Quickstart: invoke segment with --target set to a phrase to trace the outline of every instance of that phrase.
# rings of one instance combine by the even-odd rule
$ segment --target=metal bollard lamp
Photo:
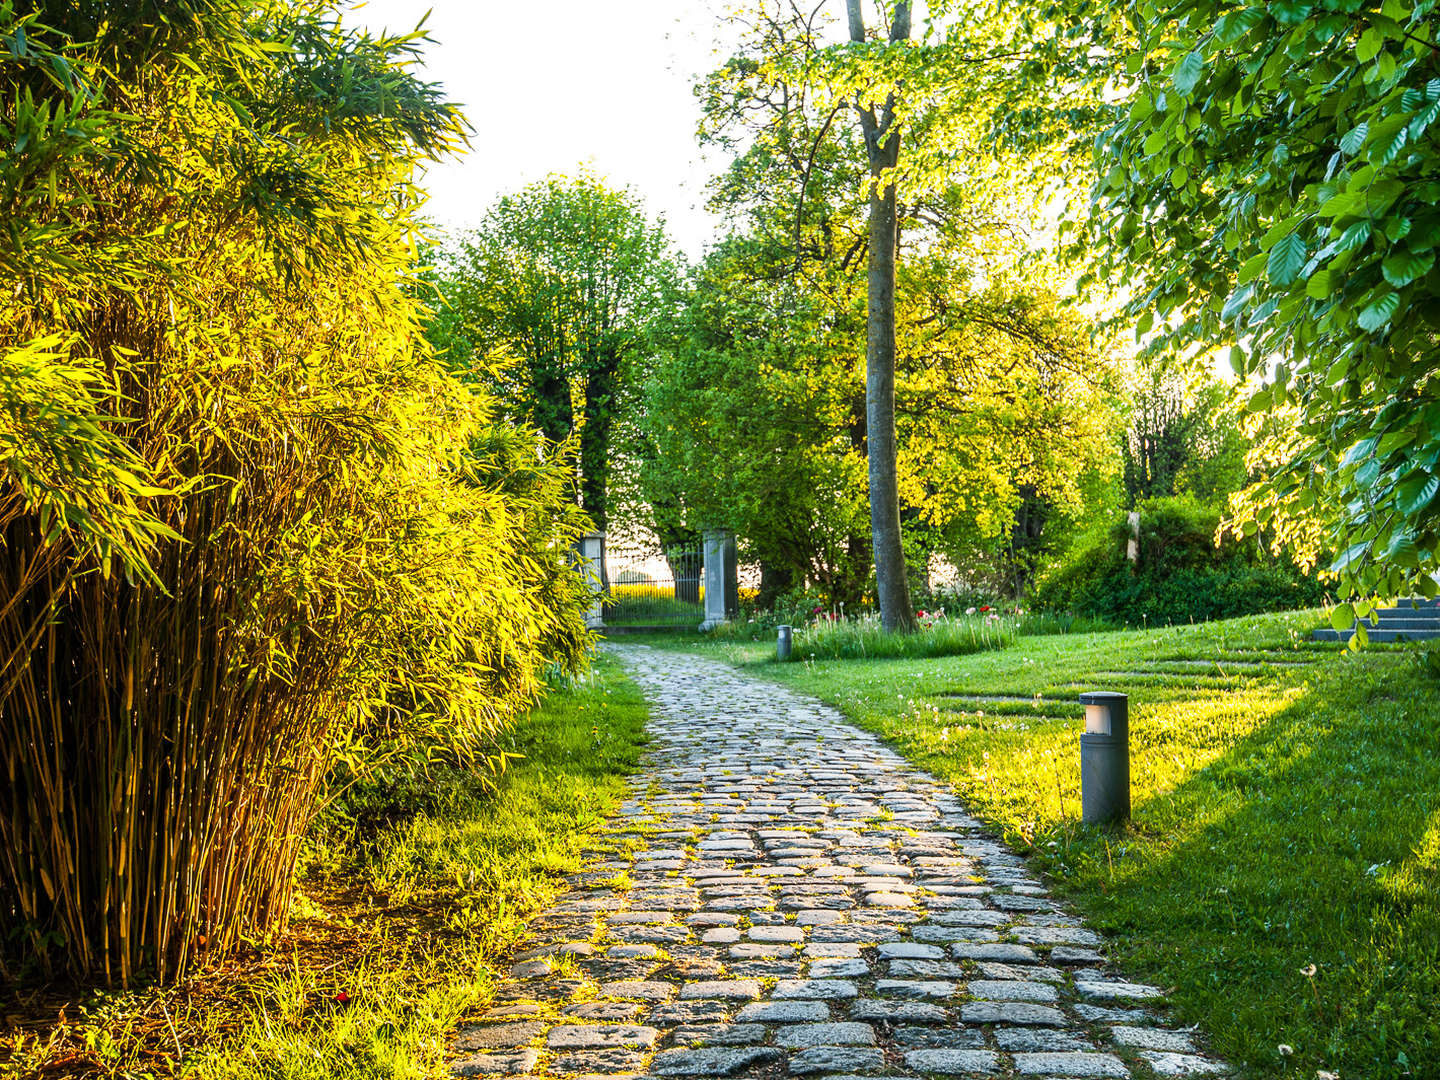
[[[1128,695],[1109,691],[1081,693],[1079,701],[1085,706],[1085,731],[1081,736],[1081,780],[1082,822],[1089,824],[1107,823],[1129,818],[1131,808],[1128,733]]]
[[[779,625],[777,629],[777,641],[776,652],[777,660],[782,662],[790,660],[792,648],[792,627],[788,625]]]

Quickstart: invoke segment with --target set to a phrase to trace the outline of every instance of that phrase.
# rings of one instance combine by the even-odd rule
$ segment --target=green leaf
[[[1328,300],[1335,290],[1333,280],[1335,275],[1329,269],[1322,269],[1311,275],[1306,284],[1306,292],[1309,297],[1316,300]]]
[[[1400,298],[1397,293],[1388,292],[1362,310],[1358,318],[1358,322],[1362,329],[1372,333],[1387,325],[1400,306]]]
[[[1440,475],[1424,474],[1406,483],[1401,487],[1398,500],[1399,510],[1408,517],[1412,517],[1426,508],[1440,491]]]
[[[1196,50],[1187,55],[1175,69],[1172,78],[1172,84],[1178,92],[1189,95],[1204,75],[1206,68],[1203,56]]]
[[[1296,233],[1291,233],[1278,241],[1270,252],[1267,264],[1267,276],[1272,283],[1283,286],[1291,285],[1298,276],[1306,260],[1306,248],[1304,240]]]
[[[1397,287],[1404,287],[1428,273],[1435,263],[1434,252],[1416,253],[1401,247],[1385,259],[1382,264],[1383,275],[1388,282]]]
[[[1330,618],[1331,627],[1338,631],[1344,631],[1353,627],[1356,622],[1356,613],[1353,605],[1349,603],[1343,603],[1338,605],[1332,610]]]
[[[1255,279],[1264,271],[1269,256],[1263,252],[1253,256],[1243,264],[1237,275],[1237,283],[1245,284]]]
[[[1362,122],[1344,135],[1340,141],[1340,148],[1345,154],[1353,156],[1359,152],[1363,147],[1370,130],[1368,122]]]
[[[1362,63],[1368,63],[1379,53],[1384,43],[1384,36],[1373,27],[1369,27],[1362,33],[1355,50],[1357,59]]]
[[[1350,566],[1361,559],[1368,553],[1370,546],[1368,541],[1353,544],[1332,563],[1330,569],[1332,573],[1342,573]]]
[[[1322,217],[1341,217],[1353,214],[1363,201],[1364,197],[1363,192],[1352,190],[1346,190],[1337,193],[1326,200],[1321,205],[1318,212]]]

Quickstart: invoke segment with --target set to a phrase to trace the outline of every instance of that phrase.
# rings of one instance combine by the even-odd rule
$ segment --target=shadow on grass
[[[1095,924],[1116,937],[1123,960],[1174,990],[1171,997],[1188,1019],[1200,1020],[1220,1051],[1264,1074],[1313,1077],[1319,1068],[1369,1078],[1440,1076],[1440,756],[1440,702],[1413,662],[1402,656],[1375,656],[1337,665],[1297,692],[1231,745],[1168,791],[1138,782],[1134,824],[1117,832],[1073,829],[1058,821],[1036,839],[1038,852]],[[1148,760],[1195,741],[1164,730],[1168,703],[1140,716],[1138,756]]]

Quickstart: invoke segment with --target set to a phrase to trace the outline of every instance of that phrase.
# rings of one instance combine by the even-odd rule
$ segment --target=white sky
[[[426,26],[434,42],[426,48],[425,80],[442,82],[451,100],[461,104],[474,130],[468,155],[430,168],[423,183],[431,195],[426,213],[446,228],[475,226],[494,200],[555,172],[570,174],[585,163],[613,186],[633,188],[653,215],[664,215],[669,233],[690,257],[698,257],[717,226],[704,207],[704,183],[721,163],[703,162],[695,136],[700,111],[691,90],[696,78],[718,65],[716,0],[371,0],[356,5],[346,20],[378,30],[409,31],[430,11]]]

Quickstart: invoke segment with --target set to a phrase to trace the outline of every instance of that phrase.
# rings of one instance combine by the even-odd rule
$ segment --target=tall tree
[[[609,496],[617,426],[627,423],[635,400],[634,366],[642,357],[646,326],[676,269],[662,225],[651,224],[634,194],[610,189],[590,173],[571,178],[553,177],[500,200],[476,230],[461,239],[443,258],[439,289],[452,314],[445,331],[458,348],[448,357],[453,366],[489,384],[518,420],[534,424],[552,443],[578,442],[578,500],[597,529],[606,529],[610,515]]]
[[[949,514],[944,505],[985,505],[987,518],[1002,481],[992,451],[1005,394],[1028,404],[1008,415],[1015,423],[1032,414],[1040,384],[1066,385],[1038,372],[1064,368],[1077,353],[1051,316],[1053,284],[1001,271],[1021,257],[1028,196],[1038,186],[1007,148],[1016,134],[1043,146],[1047,180],[1071,157],[1054,153],[1053,101],[1028,100],[1027,122],[1012,132],[998,121],[1018,82],[1016,56],[1040,55],[1039,36],[1014,9],[980,3],[913,38],[909,3],[882,5],[884,30],[868,33],[856,3],[847,10],[851,41],[832,43],[826,4],[756,0],[737,21],[744,31],[740,48],[703,86],[707,137],[738,155],[717,185],[716,203],[773,252],[759,274],[831,305],[834,321],[864,310],[868,333],[854,346],[867,357],[867,389],[851,429],[870,472],[871,541],[886,535],[891,559],[873,554],[881,583],[903,571],[900,520],[929,525],[930,513],[945,518],[946,544],[963,530],[961,514]],[[922,462],[937,435],[950,441],[943,458],[956,469],[933,484],[907,478],[906,456]],[[906,582],[882,600],[890,626],[912,620]],[[1014,469],[1014,478],[1050,459],[1043,451]],[[1081,384],[1097,372],[1092,363],[1078,363]],[[879,436],[870,421],[888,417]],[[974,485],[962,495],[948,485]]]
[[[903,135],[896,121],[896,87],[887,88],[883,105],[858,94],[854,105],[863,132],[869,170],[868,199],[866,386],[870,511],[879,605],[883,625],[887,630],[912,631],[915,627],[901,532],[895,428],[895,257],[898,243],[896,169]],[[911,31],[910,0],[897,0],[889,23],[888,40],[892,45],[907,42]],[[859,0],[846,0],[850,41],[865,46],[868,36]]]

